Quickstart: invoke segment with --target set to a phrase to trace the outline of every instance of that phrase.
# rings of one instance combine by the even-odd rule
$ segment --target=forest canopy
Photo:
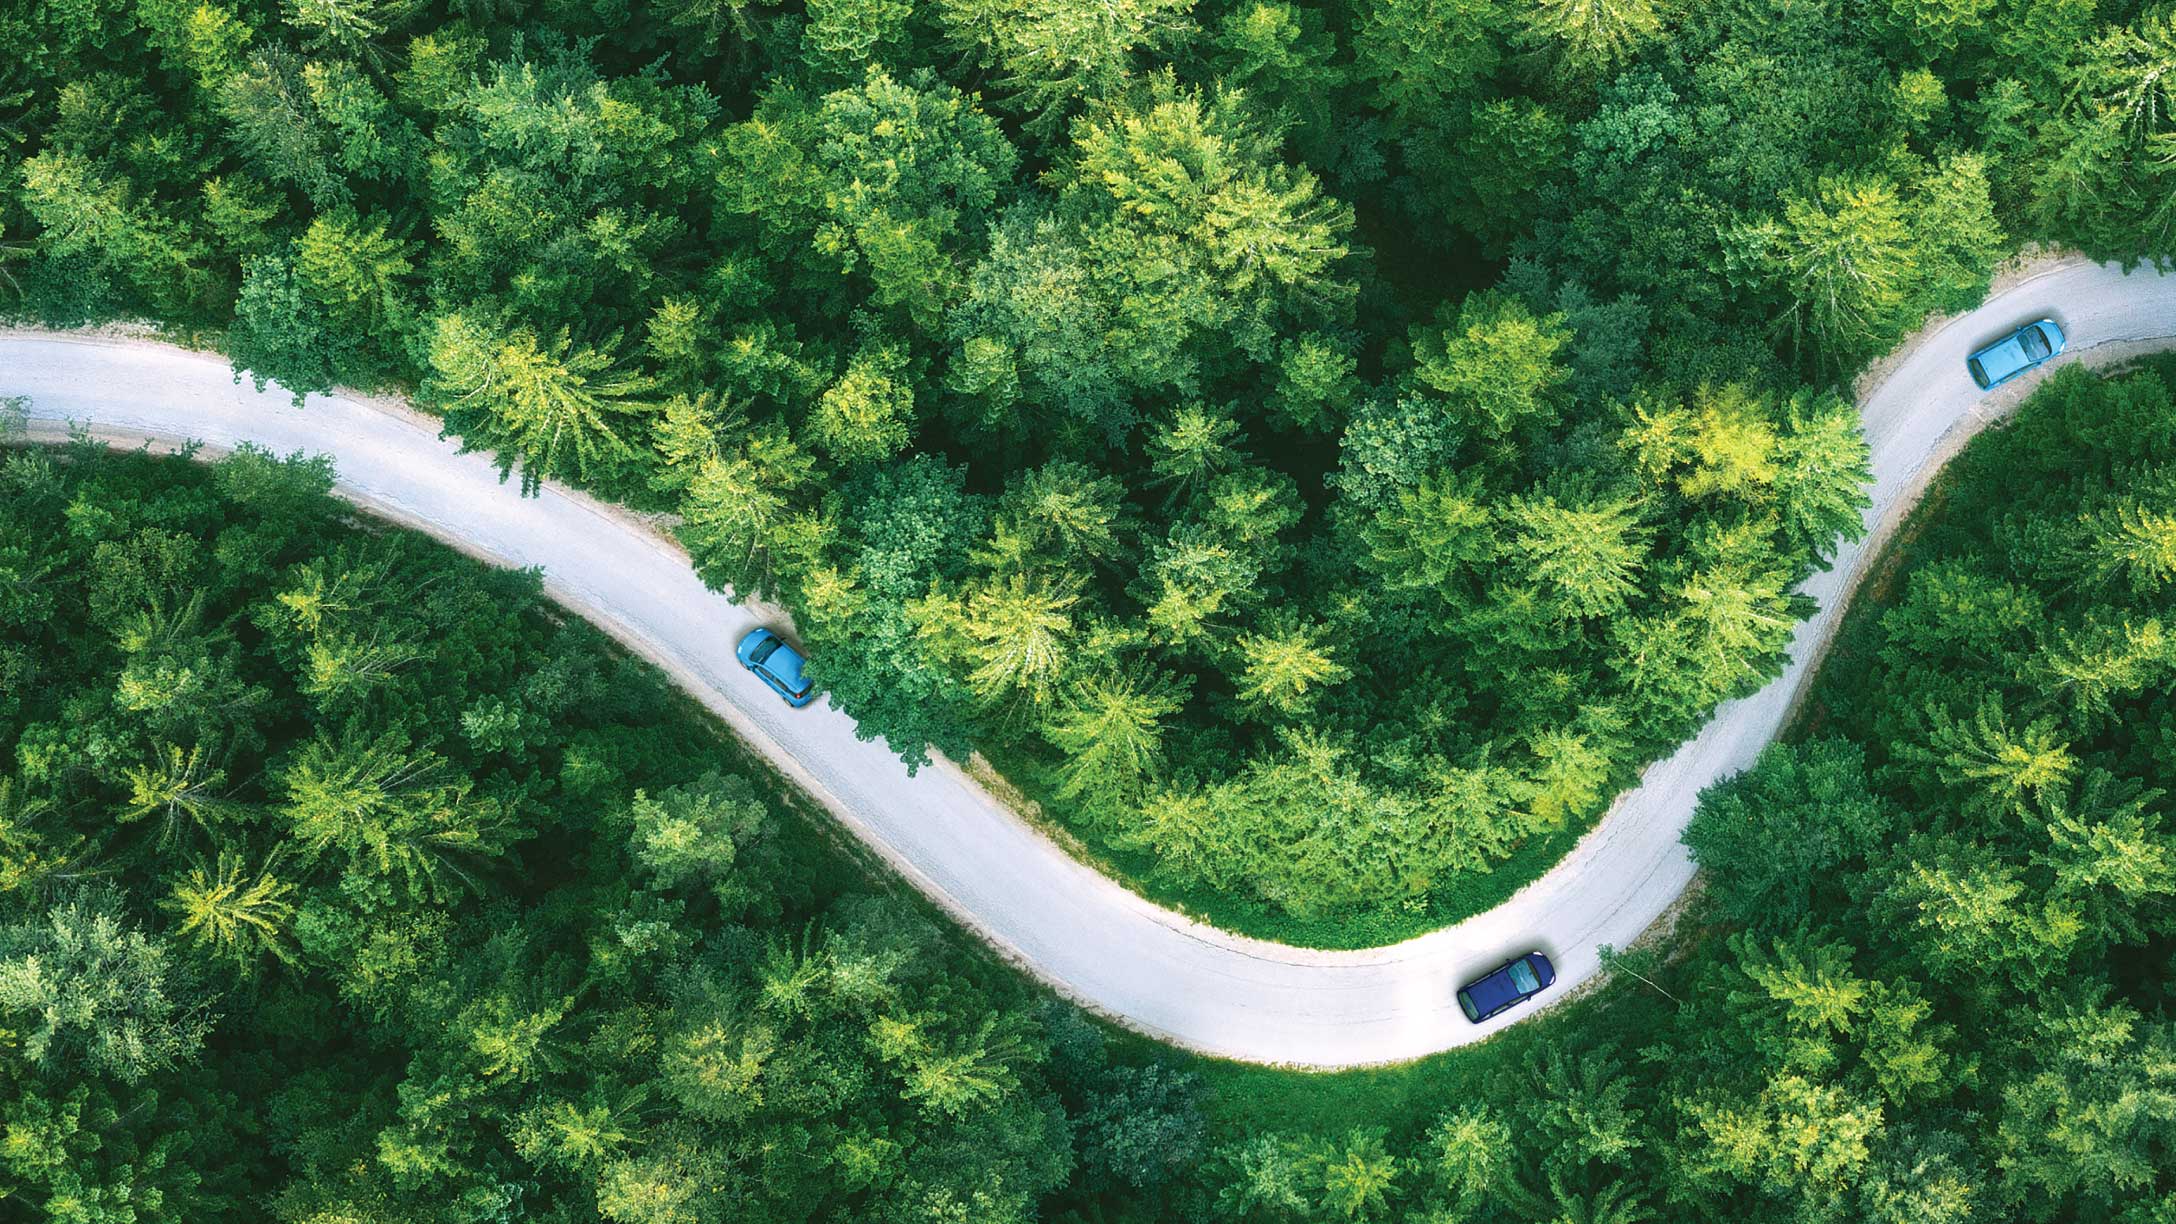
[[[2176,985],[2176,845],[2166,781],[2176,773],[2176,404],[2166,357],[2147,371],[2105,381],[2072,367],[2048,380],[2009,426],[1982,434],[1944,474],[1890,581],[1860,597],[1797,729],[1746,772],[1708,790],[1685,835],[1703,880],[1666,940],[1604,959],[1616,970],[1603,990],[1431,1063],[1338,1083],[1219,1072],[1212,1080],[1252,1090],[1216,1105],[1209,1162],[1168,1217],[1249,1224],[1718,1221],[1730,1224],[2052,1222],[2162,1223],[2176,1214]]]
[[[1127,0],[1090,6],[1037,0],[402,0],[34,0],[0,15],[0,310],[60,323],[140,314],[216,336],[238,367],[304,392],[340,383],[404,388],[519,480],[566,479],[674,515],[707,581],[784,599],[830,696],[910,761],[978,749],[1126,873],[1226,924],[1301,941],[1371,943],[1482,909],[1550,860],[1646,760],[1775,670],[1800,603],[1789,592],[1859,520],[1865,452],[1836,383],[1933,312],[1975,302],[1998,258],[2030,239],[2131,259],[2172,253],[2175,25],[2127,0],[1806,0],[1670,4],[1641,0]]]
[[[1029,1221],[1057,1193],[1139,1195],[1157,1190],[1201,1145],[1200,1082],[1184,1069],[1121,1055],[1077,1012],[1053,1002],[838,848],[731,739],[649,669],[543,602],[535,572],[491,570],[413,535],[358,522],[328,496],[329,465],[245,449],[210,465],[105,452],[90,443],[56,452],[0,449],[0,1056],[0,1216],[78,1224],[273,1220],[291,1224],[472,1224],[513,1220],[677,1224],[724,1220]]]
[[[659,677],[542,602],[534,573],[489,570],[411,535],[360,522],[326,496],[328,466],[246,450],[209,466],[79,446],[0,455],[0,1205],[71,1224],[266,1218],[287,1224],[788,1221],[1296,1224],[1525,1221],[1956,1224],[1988,1219],[2163,1224],[2176,1204],[2176,1048],[2167,952],[2176,936],[2176,845],[2163,781],[2176,766],[2170,595],[2176,583],[2176,362],[2106,381],[2068,368],[1955,462],[1893,575],[1852,614],[1798,731],[1706,795],[1685,836],[1704,879],[1666,943],[1615,954],[1606,986],[1475,1047],[1404,1068],[1323,1077],[1158,1055],[1045,998],[849,858]]]

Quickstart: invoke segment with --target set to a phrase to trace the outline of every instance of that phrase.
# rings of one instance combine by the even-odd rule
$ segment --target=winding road
[[[2056,318],[2071,342],[2059,362],[2105,363],[2176,339],[2176,276],[2072,260],[2040,265],[1967,314],[1926,330],[1880,368],[1862,407],[1875,476],[1869,536],[1804,585],[1821,610],[1798,629],[1786,673],[1753,696],[1724,705],[1695,737],[1652,767],[1558,866],[1492,911],[1404,943],[1349,952],[1294,948],[1228,934],[1160,908],[1074,859],[944,760],[912,777],[883,743],[857,740],[852,719],[823,705],[792,711],[734,661],[733,643],[774,612],[705,590],[678,547],[636,518],[555,484],[524,500],[483,454],[461,455],[432,419],[392,403],[318,395],[297,411],[284,392],[238,385],[221,359],[149,342],[30,332],[0,332],[0,396],[28,396],[34,435],[54,436],[74,423],[114,446],[199,440],[215,452],[246,442],[333,457],[339,494],[360,506],[498,564],[540,567],[550,596],[660,666],[926,894],[1018,964],[1081,1003],[1141,1031],[1202,1052],[1251,1061],[1331,1068],[1398,1062],[1478,1040],[1539,1009],[1520,1009],[1488,1025],[1469,1025],[1453,1004],[1453,986],[1516,952],[1541,947],[1560,967],[1551,1001],[1599,973],[1598,944],[1629,945],[1669,909],[1695,873],[1679,837],[1702,788],[1749,765],[1782,724],[1834,628],[1849,590],[1936,468],[1972,433],[2024,397],[2039,374],[1982,396],[1963,371],[1967,353],[2029,319]]]

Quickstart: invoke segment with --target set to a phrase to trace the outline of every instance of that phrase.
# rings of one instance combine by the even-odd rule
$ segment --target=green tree
[[[787,551],[800,521],[795,515],[794,495],[806,489],[815,477],[815,462],[783,428],[761,426],[749,432],[736,453],[707,456],[692,474],[680,501],[682,520],[676,534],[692,555],[699,573],[712,588],[728,587],[761,594],[773,589],[779,556]]]
[[[979,586],[970,592],[961,611],[964,632],[972,640],[970,685],[981,701],[997,702],[1018,698],[1040,705],[1048,701],[1063,676],[1070,655],[1074,624],[1071,609],[1078,603],[1080,582],[1072,575],[1046,576],[1018,573]]]
[[[1892,183],[1865,177],[1829,177],[1818,182],[1811,193],[1787,197],[1781,221],[1766,235],[1766,266],[1789,295],[1777,326],[1810,357],[1833,366],[1844,366],[1895,332],[1916,271],[1905,207]]]
[[[86,156],[51,148],[20,163],[21,205],[40,226],[40,249],[47,258],[67,260],[121,294],[163,310],[186,313],[196,308],[198,297],[208,288],[200,251],[186,229],[168,217],[157,203],[144,199],[127,178],[108,171]]]
[[[1082,227],[1093,271],[1115,307],[1114,347],[1148,354],[1180,347],[1198,332],[1225,333],[1252,355],[1266,356],[1278,313],[1318,319],[1343,311],[1353,290],[1334,269],[1347,254],[1352,209],[1326,196],[1314,176],[1283,161],[1276,141],[1237,91],[1189,89],[1168,72],[1151,77],[1137,94],[1093,111],[1074,126],[1072,158],[1052,172],[1066,212]]]
[[[1492,0],[1387,0],[1367,7],[1353,39],[1355,66],[1361,76],[1372,83],[1375,100],[1390,113],[1402,129],[1424,128],[1438,123],[1495,68],[1500,56],[1494,35],[1505,26],[1506,13]]]
[[[1264,633],[1239,635],[1233,643],[1243,664],[1236,682],[1240,700],[1290,718],[1303,713],[1321,699],[1321,692],[1351,677],[1350,669],[1337,662],[1333,646],[1323,641],[1324,629],[1295,620],[1271,625]]]
[[[1524,578],[1544,591],[1551,602],[1568,618],[1609,616],[1623,609],[1640,588],[1639,578],[1647,546],[1646,531],[1640,526],[1638,505],[1630,499],[1583,500],[1569,506],[1546,494],[1512,501],[1503,513],[1508,525],[1508,552],[1515,558]]]
[[[653,407],[644,397],[655,385],[646,376],[618,368],[610,352],[575,344],[565,331],[546,343],[524,327],[505,332],[455,313],[438,318],[430,331],[429,355],[432,370],[425,393],[445,408],[448,432],[459,433],[472,443],[502,447],[498,460],[502,477],[520,465],[524,493],[534,493],[545,480],[565,475],[588,480],[612,474],[635,453],[615,418],[647,413]]]
[[[717,204],[723,213],[751,218],[768,246],[835,273],[864,270],[880,305],[900,308],[922,327],[934,327],[959,290],[959,260],[970,239],[980,234],[1019,158],[994,120],[980,111],[972,99],[923,72],[900,81],[873,64],[858,84],[825,95],[814,103],[790,89],[769,93],[748,121],[725,131],[717,181]]]
[[[1401,1190],[1397,1182],[1402,1171],[1399,1159],[1389,1152],[1381,1129],[1355,1129],[1340,1143],[1325,1144],[1314,1154],[1312,1162],[1321,1183],[1324,1206],[1338,1218],[1350,1220],[1382,1219]]]
[[[1886,0],[1884,18],[1890,27],[1924,56],[1931,59],[1952,52],[1969,34],[1982,27],[1990,0]]]
[[[2072,903],[2034,895],[2018,866],[2001,860],[1992,847],[1962,843],[1952,838],[1926,838],[1912,843],[1886,873],[1872,910],[1913,930],[1916,956],[1938,980],[1954,984],[1972,982],[1988,988],[1998,981],[2020,991],[2034,990],[2068,958],[2084,930],[2084,920]]]
[[[277,811],[310,861],[335,852],[344,857],[348,874],[363,889],[376,891],[396,883],[411,897],[437,897],[478,882],[464,862],[497,855],[511,838],[512,825],[495,801],[472,796],[473,782],[452,772],[436,753],[415,750],[401,732],[391,730],[373,739],[352,734],[338,741],[321,735],[300,748],[277,782],[284,799]]]
[[[1059,797],[1081,799],[1094,811],[1126,811],[1161,774],[1164,756],[1164,720],[1181,709],[1185,686],[1153,671],[1137,670],[1083,678],[1072,683],[1042,726],[1042,735],[1064,756],[1059,767]]]
[[[23,1057],[31,1065],[57,1074],[77,1069],[132,1085],[196,1056],[210,1025],[208,1014],[162,944],[126,924],[118,911],[117,896],[80,893],[0,929],[0,1010],[16,1029]]]
[[[403,278],[411,271],[415,245],[389,234],[389,222],[383,216],[364,220],[349,212],[318,216],[295,242],[294,268],[302,283],[323,306],[329,326],[389,340],[406,330],[410,320]]]
[[[1849,741],[1821,737],[1799,745],[1777,744],[1764,750],[1752,769],[1705,790],[1682,838],[1706,874],[1705,898],[1726,921],[1762,929],[1787,929],[1811,913],[1822,885],[1884,845],[1896,820],[1894,813],[1868,786],[1862,751]]]
[[[1526,27],[1532,37],[1557,49],[1567,67],[1582,73],[1604,71],[1635,52],[1661,29],[1661,16],[1652,0],[1541,0],[1525,14]]]
[[[1499,439],[1531,427],[1552,424],[1563,406],[1562,388],[1570,374],[1556,359],[1571,339],[1560,314],[1535,318],[1519,300],[1492,293],[1474,294],[1461,303],[1455,316],[1442,312],[1435,327],[1417,329],[1412,337],[1416,380],[1444,395],[1468,428],[1483,438]]]
[[[292,966],[297,961],[289,947],[288,932],[297,909],[291,898],[296,886],[273,875],[278,863],[278,855],[270,856],[252,879],[237,854],[222,850],[212,868],[200,863],[174,885],[166,906],[178,917],[177,933],[213,956],[231,961],[245,975],[254,971],[266,954]]]
[[[984,67],[1001,72],[998,82],[1011,96],[1011,106],[1028,118],[1028,132],[1044,137],[1056,130],[1080,100],[1112,95],[1133,72],[1139,52],[1178,45],[1194,32],[1187,14],[1190,0],[1126,0],[1090,8],[1038,0],[940,0],[935,10],[947,42]]]
[[[1423,1148],[1425,1164],[1452,1212],[1469,1212],[1487,1202],[1513,1170],[1516,1150],[1510,1128],[1485,1106],[1464,1105],[1441,1116],[1430,1130]]]
[[[2029,1216],[2045,1216],[2064,1203],[2083,1203],[2107,1211],[2150,1191],[2165,1164],[2171,1124],[2176,1124],[2176,1051],[2166,1027],[2147,1023],[2134,1010],[2119,1006],[2076,1006],[2035,1017],[2038,1036],[2027,1053],[2028,1063],[2003,1091],[1996,1135],[2003,1198]]]
[[[672,890],[705,883],[731,913],[753,901],[760,892],[745,879],[746,873],[760,869],[761,861],[742,862],[777,833],[767,805],[744,778],[712,772],[687,785],[669,788],[654,797],[638,789],[628,805],[633,857],[658,886]]]
[[[1883,1131],[1882,1107],[1858,1099],[1840,1086],[1819,1083],[1794,1073],[1771,1078],[1752,1099],[1694,1105],[1688,1112],[1704,1143],[1692,1158],[1695,1177],[1727,1179],[1756,1189],[1764,1198],[1779,1200],[1814,1219],[1840,1210],[1844,1197],[1871,1158],[1872,1146]]]
[[[913,389],[907,371],[905,354],[897,348],[886,346],[857,352],[838,381],[822,394],[810,419],[811,437],[842,464],[871,463],[890,458],[909,444],[914,421]]]
[[[2096,513],[2083,523],[2077,548],[2081,566],[2095,581],[2112,585],[2122,581],[2133,594],[2156,594],[2176,573],[2176,516],[2128,498],[2109,509]]]
[[[1375,511],[1373,521],[1361,529],[1361,537],[1367,547],[1366,564],[1394,589],[1436,590],[1449,600],[1457,595],[1459,586],[1484,574],[1501,549],[1497,527],[1502,520],[1488,507],[1477,475],[1467,473],[1425,477],[1417,487],[1397,493],[1395,504]]]

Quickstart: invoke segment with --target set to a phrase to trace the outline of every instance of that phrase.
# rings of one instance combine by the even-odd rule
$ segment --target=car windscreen
[[[2026,329],[2018,335],[2026,356],[2029,360],[2038,361],[2048,357],[2051,348],[2039,327],[2035,326]]]
[[[1513,985],[1521,994],[1529,994],[1540,990],[1540,984],[1537,976],[1527,961],[1521,960],[1510,966],[1509,971]]]
[[[775,637],[767,640],[760,644],[750,653],[749,659],[752,664],[762,664],[774,654],[782,644],[781,640]]]

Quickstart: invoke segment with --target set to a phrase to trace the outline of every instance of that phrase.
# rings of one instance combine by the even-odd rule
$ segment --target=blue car
[[[1981,390],[1989,390],[2045,362],[2063,351],[2066,340],[2062,330],[2051,320],[2045,319],[2026,325],[2011,335],[1972,354],[1967,363],[1969,373]]]
[[[1554,982],[1556,975],[1553,966],[1545,955],[1533,951],[1507,963],[1457,991],[1457,1001],[1468,1019],[1478,1024],[1529,999]]]
[[[739,661],[785,699],[794,708],[804,707],[814,699],[814,688],[804,673],[806,658],[779,636],[768,628],[758,628],[744,637],[735,651]]]

